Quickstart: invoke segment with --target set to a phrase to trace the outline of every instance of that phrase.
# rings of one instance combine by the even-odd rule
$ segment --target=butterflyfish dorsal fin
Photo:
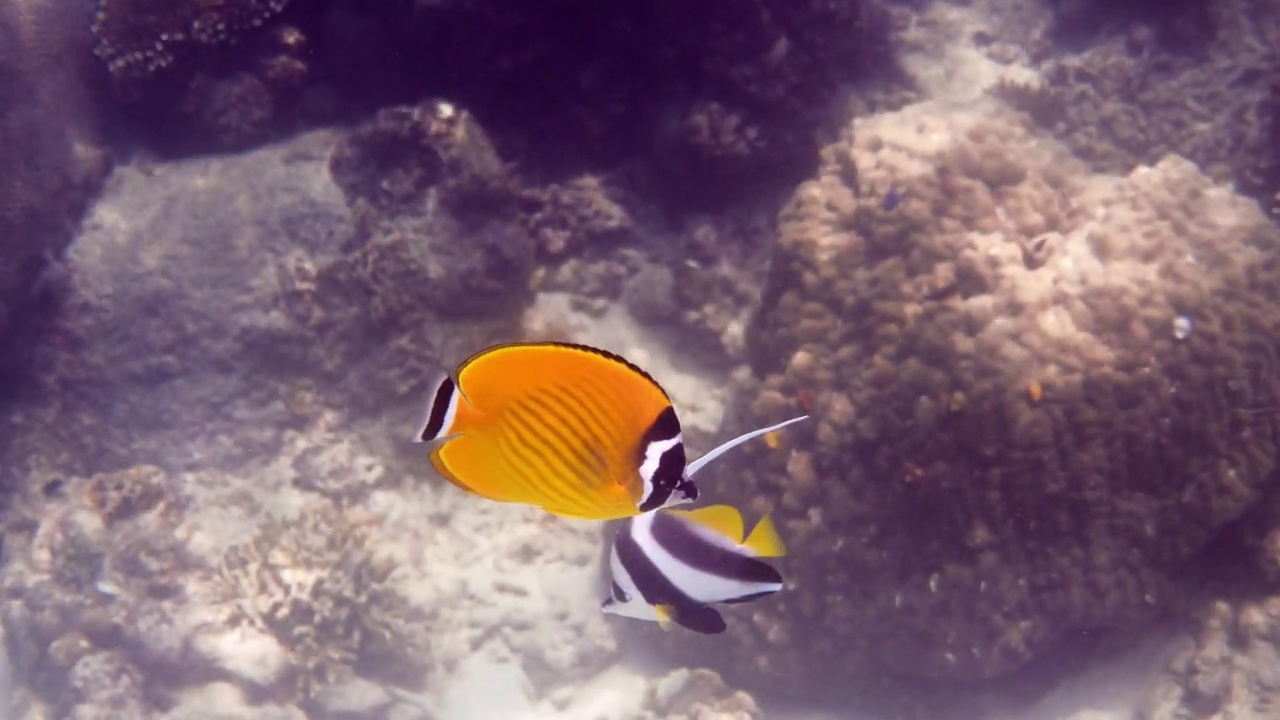
[[[667,604],[660,604],[655,606],[655,611],[657,615],[660,627],[664,630],[670,630],[674,623],[675,613],[675,608]]]
[[[781,557],[785,555],[786,551],[784,543],[769,515],[765,515],[756,525],[743,543],[744,547],[753,552],[756,557],[768,558]]]
[[[742,543],[744,532],[744,521],[739,511],[731,505],[721,505],[708,506],[687,510],[673,510],[667,511],[681,516],[690,522],[714,532],[726,538],[736,545]]]

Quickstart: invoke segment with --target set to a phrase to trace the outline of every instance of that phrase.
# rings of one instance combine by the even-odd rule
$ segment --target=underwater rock
[[[284,431],[314,422],[320,397],[343,397],[349,412],[363,407],[386,413],[378,398],[398,396],[431,382],[442,356],[452,359],[483,343],[489,332],[518,323],[519,307],[503,311],[498,299],[486,298],[493,313],[455,325],[433,311],[446,302],[436,277],[467,284],[497,273],[482,289],[506,281],[518,291],[527,284],[517,263],[512,276],[502,275],[504,255],[490,246],[510,239],[498,229],[471,248],[465,236],[445,234],[448,225],[437,225],[433,237],[391,235],[359,244],[352,214],[327,169],[336,136],[322,132],[239,156],[118,167],[66,256],[72,281],[59,331],[37,347],[38,381],[57,402],[4,420],[18,466],[4,470],[23,478],[30,467],[63,456],[85,459],[85,466],[60,466],[58,472],[89,475],[103,467],[128,467],[143,458],[163,458],[201,438],[236,437],[234,444],[215,440],[202,450],[238,464],[274,451]],[[57,446],[85,448],[88,443],[100,454],[54,450]],[[496,253],[497,263],[488,265],[475,253]],[[129,420],[101,422],[103,414]]]
[[[30,358],[25,350],[50,327],[64,296],[66,276],[59,260],[92,196],[98,191],[109,167],[108,156],[96,143],[100,112],[91,89],[92,55],[81,30],[92,14],[91,6],[78,0],[44,6],[6,0],[0,3],[0,143],[0,272],[0,393],[6,394]]]
[[[459,202],[453,195],[478,194],[488,189],[498,196],[504,184],[510,182],[504,175],[506,171],[486,134],[470,112],[444,101],[429,101],[413,106],[399,106],[384,109],[346,135],[334,152],[330,164],[330,173],[351,204],[363,203],[380,212],[388,214],[412,214],[424,212],[427,206],[440,202]]]
[[[648,698],[648,717],[665,720],[759,720],[765,716],[754,699],[748,693],[728,687],[717,673],[703,668],[693,669],[680,669],[670,672],[653,683]]]
[[[813,419],[785,433],[777,450],[753,443],[729,458],[724,500],[773,513],[792,553],[787,591],[729,622],[728,634],[711,645],[673,636],[683,652],[759,689],[892,705],[900,715],[963,713],[950,680],[990,684],[1051,654],[1073,630],[1134,627],[1175,606],[1174,575],[1221,529],[1256,503],[1275,465],[1277,444],[1266,419],[1240,413],[1280,397],[1273,344],[1280,318],[1271,305],[1280,294],[1280,234],[1253,203],[1208,179],[1176,155],[1121,177],[1090,175],[1061,148],[1031,133],[1012,113],[985,105],[965,111],[923,104],[855,121],[850,140],[828,146],[820,176],[802,185],[780,217],[780,236],[761,309],[747,333],[748,355],[760,380],[743,388],[730,432],[809,410]],[[1049,231],[1061,239],[1040,266],[1024,262],[1022,243]],[[887,208],[882,196],[896,186],[905,200]],[[1175,332],[1176,318],[1194,318],[1191,333]]]

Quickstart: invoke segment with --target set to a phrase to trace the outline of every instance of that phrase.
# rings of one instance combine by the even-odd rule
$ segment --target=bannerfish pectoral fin
[[[776,527],[769,515],[765,515],[755,526],[743,544],[749,550],[757,557],[770,558],[781,557],[786,554],[785,544],[777,531]]]
[[[674,612],[674,621],[682,627],[701,634],[711,635],[723,633],[726,629],[726,623],[722,615],[716,610],[708,606],[691,606],[678,608]]]
[[[743,543],[744,525],[741,513],[734,507],[727,505],[713,505],[689,510],[669,510],[665,511],[682,517],[695,524],[708,529],[726,538],[736,545]]]
[[[808,418],[807,414],[774,425],[762,428],[745,433],[724,443],[705,454],[687,466],[685,475],[690,478],[717,458],[729,450],[756,437],[775,431]]]

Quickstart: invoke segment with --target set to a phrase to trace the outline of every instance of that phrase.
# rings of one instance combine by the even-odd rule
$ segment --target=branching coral
[[[92,30],[97,39],[96,52],[105,62],[111,73],[118,76],[145,76],[173,64],[176,53],[185,45],[215,45],[235,42],[243,31],[261,26],[264,21],[282,12],[289,0],[234,0],[216,3],[166,0],[101,0]]]
[[[224,558],[219,576],[224,599],[229,603],[232,624],[248,626],[274,637],[288,653],[298,698],[311,698],[321,689],[358,671],[403,681],[420,682],[424,679],[427,646],[422,628],[424,614],[408,604],[389,581],[396,567],[374,551],[372,529],[377,525],[373,519],[356,520],[328,504],[293,521],[272,519],[251,542],[231,549]]]

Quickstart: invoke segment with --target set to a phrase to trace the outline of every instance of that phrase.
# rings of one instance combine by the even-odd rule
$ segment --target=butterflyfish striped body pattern
[[[534,505],[559,516],[601,520],[616,519],[697,500],[697,487],[688,476],[680,422],[667,394],[651,376],[617,355],[589,346],[549,342],[498,345],[473,355],[436,385],[418,441],[430,443],[430,462],[438,474],[460,488],[495,501]]]

